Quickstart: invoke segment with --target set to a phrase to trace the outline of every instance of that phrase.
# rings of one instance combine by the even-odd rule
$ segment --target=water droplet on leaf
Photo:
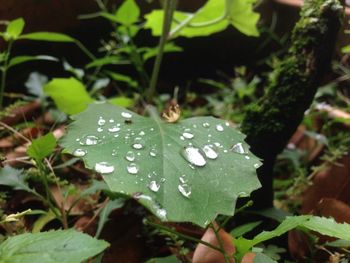
[[[148,186],[150,190],[154,192],[158,192],[160,188],[160,184],[159,184],[155,181],[151,181]]]
[[[82,145],[86,145],[90,146],[91,145],[95,145],[99,143],[100,141],[98,137],[93,135],[87,135],[82,138],[83,139],[79,142],[81,146]]]
[[[101,126],[105,124],[106,122],[106,121],[103,117],[99,117],[98,124],[99,125]]]
[[[210,126],[211,125],[207,122],[205,122],[201,125],[205,128],[209,128]]]
[[[78,157],[82,157],[86,155],[87,151],[83,149],[76,149],[73,153],[74,156]]]
[[[116,126],[112,126],[114,127],[108,128],[108,130],[109,132],[114,133],[120,131],[120,128]]]
[[[98,172],[102,174],[108,174],[113,172],[114,170],[114,166],[106,162],[98,162],[100,163],[96,163],[94,169]]]
[[[151,155],[149,156],[156,157],[157,155],[157,150],[154,148],[152,148],[149,153]]]
[[[126,154],[125,159],[131,162],[135,160],[135,156],[134,152],[130,151],[129,150]]]
[[[127,165],[127,169],[128,173],[133,174],[137,174],[139,172],[139,168],[137,164],[133,163],[131,163]]]
[[[198,148],[191,146],[187,147],[185,147],[181,152],[181,153],[185,160],[192,164],[196,166],[200,166],[201,167],[206,165],[206,161],[205,159]]]
[[[178,189],[179,191],[184,197],[189,198],[191,194],[191,187],[187,184],[180,184],[179,186],[178,184]]]
[[[134,142],[132,146],[134,149],[142,149],[144,146],[144,142],[142,138],[138,137],[134,139]]]
[[[215,160],[213,159],[216,159],[218,157],[218,153],[215,151],[211,145],[205,145],[203,148],[203,152],[204,152],[207,158]]]
[[[128,112],[122,112],[121,115],[123,118],[127,118],[128,119],[132,118],[132,114]]]
[[[245,152],[244,148],[242,143],[236,143],[236,144],[232,146],[230,150],[237,153],[242,154],[246,153]]]
[[[216,130],[221,132],[224,131],[224,127],[220,124],[219,124],[217,125],[216,126]]]

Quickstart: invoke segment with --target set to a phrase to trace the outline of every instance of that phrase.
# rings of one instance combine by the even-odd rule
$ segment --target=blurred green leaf
[[[108,102],[114,105],[127,108],[130,107],[132,107],[134,104],[135,103],[133,99],[127,97],[121,96],[117,97],[115,97],[108,100]]]
[[[182,262],[174,255],[172,255],[170,256],[158,258],[149,259],[146,263],[178,263]]]
[[[124,25],[129,26],[137,22],[139,18],[140,14],[140,10],[138,6],[135,2],[134,0],[125,0],[123,3],[116,12],[115,15],[115,20],[120,23]]]
[[[56,58],[51,56],[45,55],[38,55],[36,56],[18,56],[11,58],[10,62],[9,63],[9,68],[22,63],[27,62],[39,60],[56,61],[54,62],[60,61]]]
[[[19,39],[25,39],[37,41],[59,42],[75,42],[75,39],[65,34],[52,32],[33,32],[35,33],[30,33],[22,35],[21,35]]]
[[[246,223],[246,224],[239,226],[233,229],[230,233],[233,237],[237,237],[242,236],[247,233],[251,231],[262,223],[262,221],[256,221],[254,222]]]
[[[34,190],[30,188],[25,180],[25,176],[23,172],[23,170],[19,170],[11,167],[9,166],[5,166],[4,168],[0,168],[0,185],[8,186],[14,189],[15,190],[21,190],[29,192],[34,194],[37,195],[37,194]]]
[[[44,90],[45,94],[51,97],[54,101],[59,109],[63,112],[67,114],[76,114],[82,111],[86,108],[88,104],[93,102],[93,100],[90,96],[86,90],[85,86],[80,81],[76,79],[71,77],[72,78],[56,78],[51,81],[44,86]]]
[[[5,40],[16,39],[20,36],[23,31],[25,24],[25,20],[24,22],[23,18],[17,18],[17,19],[10,21],[10,22],[7,26],[6,31],[4,36]]]
[[[43,136],[33,140],[31,145],[29,146],[27,150],[27,154],[34,159],[38,161],[40,161],[52,153],[55,148],[57,143],[55,138],[51,132]]]
[[[158,47],[155,47],[151,48],[147,47],[148,48],[144,48],[143,59],[145,61],[151,58],[156,56],[158,53]],[[164,53],[176,52],[180,52],[183,51],[183,48],[178,46],[174,43],[172,42],[168,42],[170,43],[166,43],[164,47]]]
[[[23,263],[31,263],[35,262],[50,263],[80,263],[100,253],[108,247],[108,243],[107,242],[95,239],[86,234],[71,229],[69,230],[61,230],[38,233],[26,233],[10,237],[0,244],[0,262]]]

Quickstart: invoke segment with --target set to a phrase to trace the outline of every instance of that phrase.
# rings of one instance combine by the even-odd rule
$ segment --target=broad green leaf
[[[90,96],[86,90],[85,86],[80,81],[76,79],[71,77],[72,78],[56,78],[51,81],[44,86],[44,90],[45,94],[51,97],[54,101],[59,109],[63,112],[67,114],[74,114],[78,113],[82,111],[86,108],[89,103],[93,102],[93,100]]]
[[[86,68],[100,67],[102,66],[109,65],[126,64],[130,62],[124,60],[119,56],[108,56],[102,58],[96,59],[85,66],[87,67]]]
[[[121,198],[113,200],[110,200],[107,204],[102,210],[99,216],[99,219],[97,228],[95,236],[97,238],[99,237],[104,226],[109,220],[109,216],[113,210],[123,207],[124,203],[125,203],[125,199]]]
[[[114,105],[126,108],[133,106],[135,102],[133,99],[127,97],[121,96],[117,97],[115,97],[108,100],[108,102]]]
[[[0,262],[17,263],[31,263],[35,262],[56,263],[80,263],[100,253],[108,247],[108,243],[107,242],[95,239],[85,234],[72,230],[57,230],[59,231],[54,231],[30,234],[32,233],[21,234],[16,236],[10,237],[2,243],[0,245]]]
[[[248,146],[244,141],[245,136],[231,127],[225,121],[211,117],[204,117],[192,118],[173,123],[163,122],[154,112],[150,117],[146,118],[124,109],[106,103],[90,105],[87,110],[73,117],[75,121],[71,125],[61,144],[70,153],[82,157],[87,167],[100,172],[112,191],[126,194],[133,197],[143,204],[162,220],[173,221],[188,221],[204,226],[213,220],[218,214],[233,215],[236,199],[241,195],[245,195],[260,187],[255,170],[260,164],[259,160],[252,154],[248,152]]]
[[[257,0],[231,0],[231,7],[229,11],[229,19],[234,27],[238,29],[241,32],[249,36],[259,36],[259,32],[257,28],[257,22],[259,21],[260,15],[257,13],[253,11],[253,6],[256,1]]]
[[[159,258],[153,258],[147,261],[146,263],[178,263],[182,262],[174,255],[171,255],[171,256]]]
[[[59,42],[75,42],[75,39],[65,34],[52,32],[33,32],[35,33],[30,33],[22,35],[18,38],[23,39],[25,39],[37,41]]]
[[[38,161],[40,161],[52,153],[56,146],[56,140],[52,133],[48,133],[48,134],[33,140],[31,144],[28,148],[27,150],[27,154],[34,159]]]
[[[135,2],[134,0],[125,0],[124,2],[119,8],[116,12],[114,17],[116,21],[124,25],[129,26],[137,22],[139,18],[140,14],[140,10],[138,6]]]
[[[203,27],[185,27],[180,30],[176,36],[194,37],[203,36],[207,36],[214,33],[219,32],[225,29],[229,24],[227,20],[221,20],[221,21],[212,25]],[[161,36],[164,12],[161,10],[154,10],[145,16],[146,21],[145,28],[152,30],[152,35],[157,36]],[[174,12],[174,17],[179,23],[173,22],[171,27],[171,31],[173,30],[186,19],[188,19],[194,14],[177,11]]]
[[[17,19],[10,21],[10,22],[7,26],[5,34],[5,40],[13,39],[17,39],[21,34],[23,31],[25,24],[25,20],[24,22],[23,18],[17,18]]]
[[[29,187],[25,180],[25,175],[23,174],[23,170],[21,170],[15,169],[9,166],[5,166],[4,168],[0,168],[0,185],[8,186],[14,189],[15,190],[21,190],[29,192],[34,194],[37,195],[37,194],[34,190]]]
[[[242,236],[247,233],[251,231],[262,223],[262,221],[256,221],[254,222],[246,223],[246,224],[239,226],[233,229],[230,233],[233,237],[237,237]]]
[[[19,64],[26,62],[38,60],[56,61],[58,61],[58,59],[54,57],[45,55],[38,55],[36,56],[18,56],[11,58],[10,62],[9,63],[9,67],[12,67]]]

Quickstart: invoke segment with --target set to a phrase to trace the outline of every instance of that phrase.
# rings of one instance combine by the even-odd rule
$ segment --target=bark
[[[263,160],[264,164],[258,171],[258,175],[263,187],[253,194],[253,199],[255,203],[255,208],[259,208],[272,206],[273,196],[272,184],[273,176],[273,167],[277,156],[283,149],[303,118],[304,112],[308,109],[321,82],[322,78],[329,68],[337,34],[343,19],[343,8],[338,0],[306,0],[301,12],[301,17],[295,26],[291,39],[291,46],[284,59],[275,68],[272,73],[264,96],[248,110],[242,124],[242,130],[247,136],[246,140],[251,146],[251,151]]]

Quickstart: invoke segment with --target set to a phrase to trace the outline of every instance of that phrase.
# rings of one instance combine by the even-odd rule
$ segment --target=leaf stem
[[[10,55],[12,48],[13,44],[13,40],[9,40],[9,43],[5,52],[5,57],[2,69],[1,70],[1,75],[0,94],[0,110],[4,109],[3,108],[3,100],[6,83],[7,73],[9,65],[9,61]]]
[[[164,51],[164,47],[167,41],[172,22],[174,12],[176,8],[177,0],[165,0],[164,9],[164,11],[163,28],[158,47],[158,53],[156,57],[153,69],[149,88],[147,96],[147,101],[150,102],[152,101],[154,96],[156,92],[156,88],[162,60]]]
[[[197,243],[200,243],[217,251],[224,254],[225,253],[222,249],[212,245],[212,244],[185,234],[178,232],[177,231],[163,225],[157,224],[150,221],[147,221],[147,225],[148,224],[154,227],[176,235],[177,236],[187,240],[193,241]]]
[[[222,253],[224,257],[224,259],[226,263],[230,263],[230,259],[229,254],[228,256],[224,248],[223,242],[219,234],[220,229],[219,225],[217,230],[215,226],[212,222],[209,227],[213,229],[213,230],[217,240],[219,244],[219,246],[222,251]]]

